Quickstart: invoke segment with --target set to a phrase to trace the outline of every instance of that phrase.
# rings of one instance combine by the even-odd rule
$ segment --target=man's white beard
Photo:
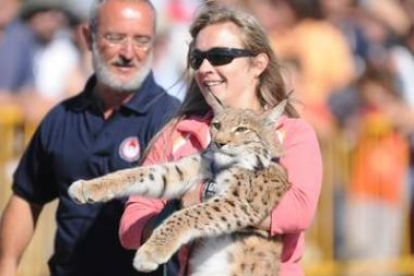
[[[95,42],[92,45],[92,61],[94,70],[98,81],[119,93],[132,93],[137,91],[141,86],[145,79],[151,71],[152,62],[153,58],[153,51],[149,52],[145,63],[141,63],[138,71],[136,72],[134,77],[129,81],[123,81],[119,80],[115,74],[111,72],[106,63],[104,62]]]

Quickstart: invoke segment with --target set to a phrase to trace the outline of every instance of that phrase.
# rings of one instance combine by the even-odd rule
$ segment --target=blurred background
[[[414,275],[414,62],[414,0],[229,0],[225,1],[181,0],[153,0],[158,12],[158,35],[155,42],[154,71],[156,79],[173,95],[182,100],[185,93],[185,84],[181,79],[184,71],[189,40],[188,27],[198,10],[204,5],[219,3],[244,7],[257,16],[267,31],[280,63],[287,84],[294,93],[301,115],[313,125],[317,132],[323,153],[325,173],[322,193],[316,218],[307,235],[306,253],[302,263],[308,276],[368,275]],[[91,0],[0,0],[0,215],[11,192],[11,178],[17,163],[36,126],[48,110],[59,101],[80,92],[91,73],[90,57],[78,30],[88,19]],[[35,237],[23,259],[19,271],[20,276],[48,276],[46,262],[51,253],[55,228],[54,219],[55,203],[51,203],[42,214]]]

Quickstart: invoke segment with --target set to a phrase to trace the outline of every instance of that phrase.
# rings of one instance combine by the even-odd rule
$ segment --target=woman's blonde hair
[[[257,92],[257,96],[262,107],[273,107],[288,96],[280,70],[280,66],[265,31],[256,18],[250,14],[239,9],[213,5],[200,12],[190,27],[190,32],[192,39],[189,48],[190,53],[194,47],[195,41],[201,30],[210,25],[230,22],[235,24],[240,30],[243,35],[241,39],[245,49],[249,50],[255,55],[265,53],[269,58],[269,64],[260,77]],[[209,108],[202,95],[188,64],[187,66],[189,82],[189,86],[181,108],[178,113],[178,117],[195,114],[204,114]],[[294,107],[289,103],[286,108],[286,114],[291,117],[297,117],[298,114]],[[188,54],[187,59],[187,64],[189,58]]]

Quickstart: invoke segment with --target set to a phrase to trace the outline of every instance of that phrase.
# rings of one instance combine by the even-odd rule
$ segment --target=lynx
[[[201,182],[213,181],[216,189],[215,194],[203,202],[176,212],[155,229],[150,238],[139,248],[134,259],[134,266],[137,270],[145,272],[153,271],[161,264],[165,263],[182,246],[197,238],[190,262],[191,276],[243,276],[269,276],[278,275],[282,246],[280,238],[270,236],[268,232],[255,228],[271,211],[279,202],[289,187],[286,171],[278,162],[283,153],[281,144],[275,135],[275,127],[286,105],[287,98],[273,109],[260,114],[251,110],[230,108],[222,105],[210,92],[209,103],[213,108],[214,114],[210,127],[212,141],[207,149],[200,154],[182,158],[175,162],[122,170],[89,181],[81,180],[74,182],[69,189],[70,196],[79,203],[90,203],[107,201],[113,198],[135,195],[168,199],[179,198]]]

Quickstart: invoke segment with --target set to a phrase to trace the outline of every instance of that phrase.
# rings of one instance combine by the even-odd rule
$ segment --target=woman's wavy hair
[[[190,27],[190,33],[193,40],[190,42],[188,54],[194,47],[195,41],[201,30],[210,25],[230,22],[235,24],[240,29],[243,36],[241,39],[245,49],[249,50],[255,55],[265,53],[269,58],[269,62],[268,66],[260,76],[257,94],[262,108],[270,108],[276,105],[288,96],[281,72],[281,68],[265,31],[256,18],[252,15],[239,9],[221,6],[213,5],[200,12]],[[202,115],[208,112],[209,108],[203,97],[195,80],[194,75],[189,65],[189,54],[187,55],[187,75],[189,86],[181,108],[177,117],[195,114]],[[285,113],[290,117],[299,117],[298,113],[291,103],[288,103]]]

